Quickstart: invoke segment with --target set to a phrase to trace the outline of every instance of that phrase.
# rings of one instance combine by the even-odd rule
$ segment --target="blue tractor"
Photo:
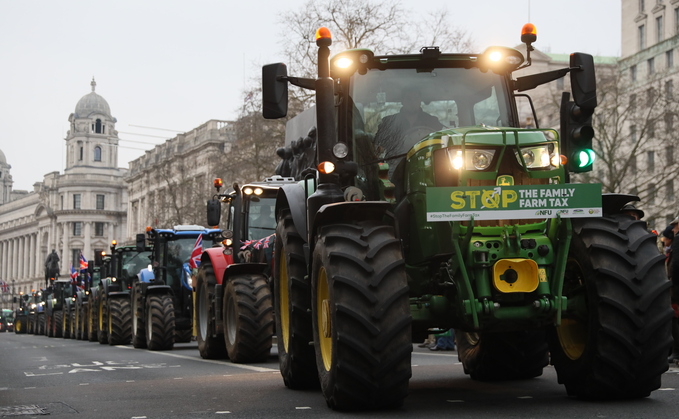
[[[147,228],[146,237],[142,234],[137,235],[137,241],[142,247],[147,237],[152,250],[149,266],[140,271],[132,288],[132,343],[135,348],[147,348],[151,350],[171,350],[175,342],[189,342],[193,334],[193,311],[192,284],[193,268],[190,263],[191,255],[198,246],[196,252],[199,256],[203,250],[222,240],[221,230],[194,225],[180,225],[170,229],[161,229]]]

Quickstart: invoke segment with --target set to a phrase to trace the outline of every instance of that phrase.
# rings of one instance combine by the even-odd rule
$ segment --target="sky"
[[[191,0],[108,0],[0,0],[0,147],[10,165],[15,190],[33,190],[33,183],[42,181],[45,174],[55,171],[63,172],[65,165],[65,140],[69,126],[68,118],[80,98],[91,91],[90,81],[96,79],[96,92],[106,99],[115,118],[120,140],[118,164],[122,167],[178,133],[189,131],[211,119],[236,120],[244,98],[243,90],[261,75],[261,64],[285,61],[281,50],[286,37],[280,14],[302,9],[307,0]],[[522,25],[530,21],[537,27],[538,37],[535,47],[545,52],[560,53],[583,52],[605,56],[620,56],[620,0],[570,0],[566,2],[546,0],[400,0],[404,8],[420,13],[447,8],[452,19],[451,24],[467,32],[480,53],[489,45],[517,46]]]

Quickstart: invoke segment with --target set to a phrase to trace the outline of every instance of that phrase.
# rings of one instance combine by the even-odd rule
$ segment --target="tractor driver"
[[[418,141],[428,134],[440,130],[445,127],[439,122],[438,118],[423,111],[421,107],[422,99],[419,89],[415,87],[408,87],[402,91],[401,103],[402,107],[398,113],[386,116],[382,120],[375,135],[375,145],[378,149],[378,156],[382,151],[385,157],[397,156],[405,153]]]

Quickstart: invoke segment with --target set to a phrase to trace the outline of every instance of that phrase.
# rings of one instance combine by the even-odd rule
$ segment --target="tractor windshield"
[[[250,199],[248,223],[248,240],[257,240],[274,234],[276,226],[276,221],[274,217],[275,203],[276,199],[274,198],[254,197]]]
[[[485,125],[490,126],[510,126],[509,99],[505,92],[503,76],[488,71],[484,73],[477,68],[451,68],[413,69],[368,70],[364,75],[354,74],[350,94],[353,111],[351,118],[356,147],[355,154],[357,162],[367,162],[385,158],[389,162],[390,158],[403,155],[420,140],[434,132],[450,128]]]

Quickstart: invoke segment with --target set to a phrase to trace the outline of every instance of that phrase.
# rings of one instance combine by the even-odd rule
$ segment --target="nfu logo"
[[[548,216],[552,214],[552,210],[538,210],[540,211],[536,211],[535,215],[538,216]]]

